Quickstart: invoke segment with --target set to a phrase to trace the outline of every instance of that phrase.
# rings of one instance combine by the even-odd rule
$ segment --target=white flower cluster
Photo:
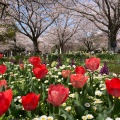
[[[71,98],[75,98],[75,94],[73,93],[74,94],[69,94],[70,99]]]
[[[59,69],[63,69],[67,66],[63,65],[59,67],[61,68]]]
[[[65,107],[66,105],[66,103],[63,103],[62,106]]]
[[[44,83],[48,83],[50,81],[46,80],[45,79]]]
[[[108,117],[104,120],[114,120],[112,118]],[[116,117],[118,118],[115,118],[115,120],[120,120],[120,118]]]
[[[106,85],[104,84],[100,84],[100,86],[99,84],[100,90],[104,91],[102,90],[106,90]]]
[[[48,117],[45,115],[40,116],[42,117],[37,117],[31,120],[53,120],[53,117],[52,116],[48,116]]]
[[[95,117],[91,114],[89,114],[85,116],[82,116],[82,120],[94,119],[93,118]]]
[[[103,93],[99,90],[96,90],[95,93],[96,96],[101,96],[102,94]]]
[[[90,103],[85,103],[85,105],[84,103],[85,107],[90,107]]]
[[[21,103],[22,101],[21,96],[18,96],[14,98],[14,102],[16,102],[17,101]]]
[[[71,106],[68,106],[64,109],[69,112],[71,110]]]
[[[104,102],[99,99],[96,99],[95,97],[94,101],[94,104],[98,104]]]

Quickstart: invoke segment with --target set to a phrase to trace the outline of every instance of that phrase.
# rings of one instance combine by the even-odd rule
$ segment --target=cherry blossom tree
[[[1,0],[0,3],[0,19],[2,19],[4,12],[8,5],[6,1],[5,0]]]
[[[79,14],[91,21],[97,27],[102,31],[106,33],[108,37],[108,49],[111,50],[115,50],[116,46],[116,40],[118,32],[120,28],[120,0],[85,0],[87,1],[81,0],[52,0],[55,2],[59,3],[63,7],[67,9],[69,9],[75,11]]]
[[[59,13],[59,14],[58,18],[55,21],[53,26],[54,27],[50,29],[49,33],[53,40],[55,45],[58,45],[58,48],[61,52],[63,54],[65,53],[65,49],[66,45],[68,42],[69,41],[73,39],[71,38],[75,36],[74,35],[78,32],[80,28],[80,24],[82,20],[82,18],[80,19],[73,14],[75,13],[70,11],[72,10],[66,10],[62,8],[58,8],[57,6],[56,11],[60,12]]]
[[[7,9],[7,13],[11,16],[10,17],[14,18],[15,22],[19,29],[19,33],[20,32],[25,35],[29,37],[32,41],[33,42],[34,50],[35,53],[39,53],[38,44],[38,39],[51,25],[55,20],[57,16],[54,12],[52,8],[53,5],[47,3],[47,0],[46,2],[42,1],[39,3],[34,1],[28,0],[8,0],[9,5],[9,9]]]

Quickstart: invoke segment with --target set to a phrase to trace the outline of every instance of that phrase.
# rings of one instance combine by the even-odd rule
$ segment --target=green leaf
[[[109,117],[111,114],[114,110],[114,106],[110,106],[112,107],[109,107],[106,111]],[[105,114],[105,111],[104,112]]]
[[[113,106],[109,108],[108,109],[103,111],[103,113],[99,113],[97,118],[95,119],[98,120],[105,120],[109,115],[110,117],[113,110],[114,110],[114,106]]]
[[[30,118],[32,118],[32,116],[31,111],[26,111],[27,116]]]
[[[65,120],[67,119],[67,116],[64,114],[63,114],[60,116],[64,117]]]
[[[91,87],[87,87],[87,89],[86,89],[88,94],[91,96],[94,96],[93,89]]]
[[[107,98],[109,106],[111,106],[113,103],[113,97],[107,93]]]
[[[120,111],[120,101],[117,97],[114,102],[115,102],[114,110],[114,114],[115,116],[119,115]]]
[[[42,92],[42,96],[44,100],[46,97],[45,89],[46,91],[46,89],[44,84],[42,82],[41,86]]]
[[[57,115],[55,113],[54,118],[54,119],[61,120],[65,120],[65,118],[63,116]]]
[[[84,114],[86,110],[82,105],[78,106],[75,106],[75,110],[78,117],[81,118]]]
[[[62,109],[60,109],[61,112],[67,116],[68,120],[75,120],[74,117],[64,110]],[[62,119],[61,118],[61,120],[62,120]]]
[[[97,109],[99,112],[99,113],[103,112],[103,108],[102,105],[99,104],[97,107]]]
[[[105,120],[107,118],[107,114],[103,114],[99,113],[97,118],[95,119],[98,120]]]

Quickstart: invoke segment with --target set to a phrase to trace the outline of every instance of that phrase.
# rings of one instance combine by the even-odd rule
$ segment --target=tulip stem
[[[53,113],[53,105],[49,104],[49,109],[51,116]]]
[[[3,74],[2,75],[2,79],[4,79]]]
[[[80,98],[81,94],[80,96],[81,89],[79,88],[77,89],[78,97],[78,104],[80,105],[82,101],[81,100]],[[81,98],[82,98],[82,97],[81,96]]]
[[[93,71],[90,75],[90,87],[92,87],[93,83]]]
[[[83,87],[82,91],[81,102],[81,103],[84,102],[87,94],[86,92],[87,84]]]
[[[116,117],[117,117],[119,113],[118,109],[119,109],[120,102],[118,98],[114,98],[114,107],[113,116]]]
[[[109,108],[113,103],[113,97],[107,93],[107,97]]]
[[[55,106],[54,106],[53,110],[55,115],[56,113],[58,116],[59,112],[59,107]]]
[[[41,81],[39,82],[40,88],[40,92],[42,95],[42,82]]]
[[[54,106],[50,104],[49,105],[50,114],[52,115],[55,114],[55,115],[59,115],[59,107],[58,106]]]

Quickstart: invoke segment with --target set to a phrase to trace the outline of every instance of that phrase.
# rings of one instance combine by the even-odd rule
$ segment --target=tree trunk
[[[89,40],[84,40],[84,43],[87,48],[87,52],[91,52],[93,49],[93,42]]]
[[[64,43],[62,43],[60,44],[61,54],[64,54],[65,52],[64,47]]]
[[[16,47],[17,48],[16,42],[16,38],[15,37],[13,38],[15,45],[14,49],[15,47],[14,54],[15,55],[17,55]]]
[[[118,33],[110,32],[110,34],[108,36],[108,51],[114,51],[115,52],[117,46],[116,39],[116,34]]]
[[[37,39],[33,39],[32,42],[33,40],[34,52],[35,54],[39,54],[40,52],[38,46],[38,44]]]

